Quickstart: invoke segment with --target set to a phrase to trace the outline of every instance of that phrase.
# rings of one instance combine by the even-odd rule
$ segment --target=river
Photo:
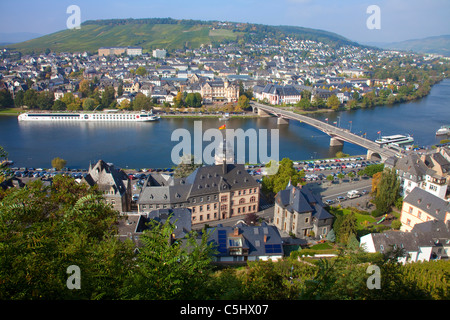
[[[52,158],[59,157],[67,160],[67,166],[71,168],[87,168],[90,162],[95,163],[99,158],[123,168],[163,168],[172,167],[171,155],[172,149],[180,142],[171,140],[172,132],[178,128],[184,128],[193,133],[194,121],[201,121],[202,129],[218,128],[226,122],[213,118],[194,119],[190,118],[163,118],[159,122],[145,123],[66,123],[18,122],[17,117],[9,116],[0,116],[0,144],[9,154],[9,159],[14,161],[14,166],[50,168]],[[374,140],[380,135],[376,132],[381,131],[381,135],[404,134],[411,134],[418,146],[430,146],[447,137],[436,137],[435,132],[440,126],[450,124],[450,79],[446,79],[435,85],[428,96],[420,100],[394,105],[334,113],[325,113],[312,115],[317,119],[324,120],[328,118],[329,123],[337,122],[340,127],[349,129],[356,134],[367,134],[367,138]],[[359,155],[367,153],[364,148],[347,143],[339,149],[329,147],[329,136],[303,123],[292,121],[287,125],[277,125],[276,118],[234,118],[226,121],[227,129],[240,129],[279,129],[279,159],[286,157],[295,160],[332,157],[340,150],[351,155]],[[203,146],[207,146],[210,142],[205,142]]]

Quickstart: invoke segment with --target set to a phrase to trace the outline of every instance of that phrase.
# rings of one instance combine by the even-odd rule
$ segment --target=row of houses
[[[404,199],[400,220],[402,224],[400,231],[389,231],[381,233],[372,233],[361,237],[360,242],[361,247],[366,251],[371,253],[380,252],[386,254],[401,250],[398,260],[402,263],[437,260],[440,259],[449,259],[450,251],[450,204],[428,192],[416,186]]]
[[[448,187],[450,183],[450,149],[446,147],[440,147],[430,153],[419,154],[413,153],[404,155],[400,158],[390,158],[386,160],[385,167],[394,171],[399,178],[401,195],[403,196],[403,203],[400,218],[401,226],[399,231],[391,231],[380,233],[373,233],[361,237],[361,246],[369,252],[379,252],[386,253],[390,251],[403,250],[403,255],[399,256],[399,261],[403,263],[441,259],[448,259],[450,252],[450,203],[448,193]]]

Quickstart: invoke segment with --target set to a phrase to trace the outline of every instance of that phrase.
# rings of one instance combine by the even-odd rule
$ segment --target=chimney
[[[224,156],[222,167],[224,176],[227,172],[227,165],[225,157]]]
[[[233,235],[235,236],[238,236],[239,234],[239,228],[237,227],[235,228],[234,229]]]
[[[264,235],[264,243],[266,243],[268,238],[268,236],[266,235]]]

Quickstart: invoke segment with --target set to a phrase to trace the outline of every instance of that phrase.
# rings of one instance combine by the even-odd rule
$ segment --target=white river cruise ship
[[[23,113],[18,116],[18,121],[75,121],[80,122],[84,121],[93,122],[100,122],[98,121],[107,122],[118,122],[122,121],[129,122],[143,122],[156,121],[160,119],[159,116],[154,115],[153,113],[141,111],[142,112],[113,112],[71,113]]]

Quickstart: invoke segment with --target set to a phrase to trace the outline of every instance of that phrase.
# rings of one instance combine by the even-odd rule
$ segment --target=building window
[[[305,218],[305,223],[308,223],[309,222],[309,218]]]
[[[227,196],[222,196],[221,198],[221,202],[227,202]]]
[[[411,220],[409,219],[407,219],[406,223],[409,227],[411,223]]]
[[[422,215],[421,211],[418,211],[418,217],[420,220]]]
[[[245,203],[245,199],[243,198],[242,197],[239,201],[239,204],[244,204]]]
[[[222,211],[227,210],[227,205],[221,205],[220,210]]]
[[[256,201],[256,197],[254,196],[253,195],[250,199],[251,204],[252,203]]]
[[[412,213],[413,211],[413,209],[410,205],[409,209],[409,213]]]

